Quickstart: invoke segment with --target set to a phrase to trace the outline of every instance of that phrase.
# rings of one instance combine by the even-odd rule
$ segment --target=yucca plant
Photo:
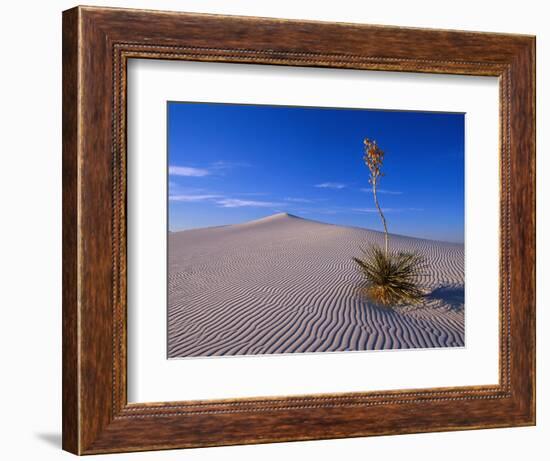
[[[419,278],[425,266],[425,260],[421,255],[414,253],[393,252],[389,251],[389,239],[387,223],[381,207],[378,200],[377,189],[380,179],[384,175],[382,169],[385,153],[380,149],[375,140],[365,138],[363,142],[364,146],[364,152],[363,161],[370,171],[369,181],[371,185],[375,205],[380,216],[384,230],[384,251],[378,246],[371,246],[366,250],[362,249],[364,258],[353,258],[365,276],[368,284],[367,294],[370,299],[380,304],[388,306],[405,303],[417,303],[423,298],[424,294],[418,285]]]
[[[364,258],[352,258],[358,265],[367,280],[367,295],[372,301],[387,306],[402,304],[416,304],[422,300],[424,294],[418,284],[419,279],[423,274],[425,266],[425,258],[418,254],[401,252],[387,253],[378,246],[374,245],[362,250]]]

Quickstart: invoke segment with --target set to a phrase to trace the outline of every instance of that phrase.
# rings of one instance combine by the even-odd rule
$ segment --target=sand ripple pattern
[[[417,250],[427,258],[430,268],[421,283],[430,293],[421,306],[402,306],[396,309],[385,309],[369,303],[360,292],[363,280],[351,258],[358,255],[358,248],[369,243],[383,244],[383,234],[375,231],[320,223],[283,214],[243,224],[185,231],[169,234],[168,325],[168,357],[188,357],[348,351],[464,346],[464,247],[460,245],[391,235],[391,248],[404,251]]]

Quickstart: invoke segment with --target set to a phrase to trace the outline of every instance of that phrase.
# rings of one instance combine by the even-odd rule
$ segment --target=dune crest
[[[235,224],[234,226],[242,226],[247,227],[266,224],[290,222],[297,220],[302,220],[303,218],[284,212],[280,212],[282,213],[277,213],[266,217],[254,220],[239,224]]]
[[[421,280],[429,293],[422,305],[389,309],[377,307],[366,300],[361,291],[363,279],[351,257],[359,255],[359,247],[371,243],[383,245],[383,234],[377,231],[327,224],[302,218],[285,213],[279,213],[268,217],[240,224],[169,233],[168,342],[168,357],[185,357],[264,354],[303,352],[323,352],[464,346],[464,249],[462,245],[390,235],[391,248],[400,251],[418,251],[426,257],[431,269]]]

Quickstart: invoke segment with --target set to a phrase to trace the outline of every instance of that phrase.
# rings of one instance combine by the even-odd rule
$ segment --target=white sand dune
[[[377,307],[366,300],[361,289],[364,280],[351,258],[360,254],[359,247],[371,243],[383,244],[383,233],[364,229],[326,224],[279,213],[270,217],[242,224],[169,233],[168,344],[169,358],[184,357],[392,349],[464,346],[464,245],[390,235],[391,249],[420,252],[426,257],[430,267],[421,283],[430,293],[420,306],[404,306],[393,309]]]

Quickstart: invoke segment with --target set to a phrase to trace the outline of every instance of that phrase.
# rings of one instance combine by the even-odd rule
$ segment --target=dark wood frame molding
[[[63,449],[78,454],[84,454],[424,432],[535,425],[535,37],[528,36],[391,27],[87,7],[79,7],[63,12]],[[139,404],[126,402],[126,147],[126,64],[130,58],[185,60],[494,76],[500,80],[500,155],[501,175],[500,228],[500,381],[498,385],[321,395]]]

